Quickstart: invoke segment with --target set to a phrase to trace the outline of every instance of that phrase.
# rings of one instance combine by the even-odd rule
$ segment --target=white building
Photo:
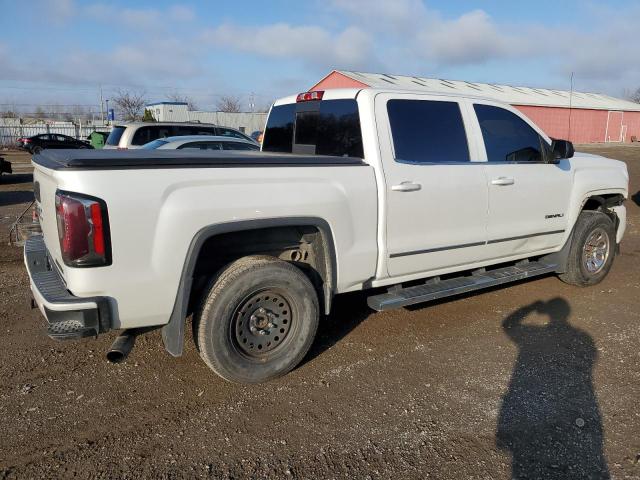
[[[149,104],[145,108],[151,112],[156,120],[162,122],[192,122],[196,121],[234,128],[239,130],[244,133],[249,134],[255,131],[263,131],[265,126],[267,115],[266,113],[250,113],[246,112],[236,113],[220,112],[192,111],[188,109],[187,103],[163,101]]]

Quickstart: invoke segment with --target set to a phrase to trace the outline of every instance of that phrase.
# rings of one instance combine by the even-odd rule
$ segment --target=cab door
[[[387,270],[391,277],[411,275],[471,264],[486,258],[485,250],[488,192],[483,163],[477,161],[475,144],[467,140],[468,124],[465,105],[455,98],[414,94],[385,94],[376,95],[375,106],[385,184]]]
[[[487,251],[492,258],[501,258],[547,251],[561,246],[567,228],[567,210],[572,185],[573,173],[570,160],[553,161],[550,142],[517,110],[487,102],[473,102],[473,110],[484,146],[487,161],[485,165],[489,196],[489,206],[487,230],[488,236]]]

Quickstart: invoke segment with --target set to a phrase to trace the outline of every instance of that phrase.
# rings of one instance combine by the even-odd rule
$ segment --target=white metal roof
[[[341,70],[336,72],[363,83],[371,87],[392,88],[443,93],[454,93],[491,98],[508,104],[556,107],[568,107],[570,102],[570,91],[482,83],[398,75],[345,71]],[[640,111],[640,104],[602,94],[573,91],[571,101],[572,108],[583,109]]]

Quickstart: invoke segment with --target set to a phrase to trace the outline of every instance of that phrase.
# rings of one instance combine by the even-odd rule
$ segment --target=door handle
[[[504,186],[513,185],[515,182],[513,178],[505,177],[499,177],[497,178],[492,180],[491,183],[493,185]]]
[[[400,183],[401,184],[391,186],[391,190],[393,191],[406,192],[417,191],[421,189],[421,184],[408,181],[407,181]]]

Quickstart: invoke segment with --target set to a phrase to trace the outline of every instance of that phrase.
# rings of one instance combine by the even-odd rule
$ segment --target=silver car
[[[184,149],[207,150],[246,150],[257,151],[261,148],[253,141],[225,136],[192,135],[190,136],[176,136],[159,139],[154,140],[142,146],[141,149]]]

